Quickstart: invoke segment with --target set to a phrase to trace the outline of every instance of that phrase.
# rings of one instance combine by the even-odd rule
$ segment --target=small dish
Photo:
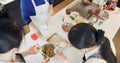
[[[63,51],[63,48],[61,47],[56,47],[54,51],[55,54],[57,54]]]
[[[69,8],[66,9],[66,14],[70,15],[69,14],[71,13],[71,9]]]
[[[65,23],[62,25],[62,29],[66,32],[70,32],[69,31],[73,25],[70,23]]]
[[[83,18],[79,16],[77,17],[76,17],[75,21],[77,24],[82,23],[84,22]]]
[[[74,18],[79,16],[79,13],[77,12],[71,12],[70,16],[73,16]]]

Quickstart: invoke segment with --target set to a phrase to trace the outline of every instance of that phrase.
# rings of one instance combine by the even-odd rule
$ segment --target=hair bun
[[[100,40],[104,38],[104,36],[105,31],[101,30],[103,29],[98,29],[97,33],[96,34],[96,41],[99,42],[103,42]]]

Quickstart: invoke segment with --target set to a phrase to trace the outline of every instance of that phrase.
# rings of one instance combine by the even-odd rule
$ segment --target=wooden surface
[[[114,44],[116,49],[116,54],[118,63],[120,63],[120,27],[116,34],[114,38],[113,39]]]
[[[54,15],[56,13],[68,5],[75,0],[66,0],[62,2],[61,3],[54,7]]]

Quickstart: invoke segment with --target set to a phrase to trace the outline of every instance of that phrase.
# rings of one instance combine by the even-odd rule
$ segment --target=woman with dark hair
[[[104,60],[108,62],[106,63],[117,63],[115,55],[114,55],[110,46],[110,44],[109,40],[105,37],[104,36],[104,31],[102,30],[97,30],[92,26],[88,24],[84,23],[79,23],[81,24],[78,24],[72,27],[70,31],[69,32],[68,37],[71,44],[78,49],[84,50],[85,52],[85,56],[83,58],[84,62],[90,59],[91,57],[91,59],[94,58],[99,58]]]
[[[10,63],[19,62],[20,61],[21,62],[25,62],[23,58],[22,57],[22,56],[26,56],[31,54],[35,54],[36,52],[34,50],[34,46],[32,47],[28,50],[24,52],[20,53],[18,53],[19,48],[21,43],[22,43],[22,41],[24,34],[23,36],[23,32],[22,28],[20,28],[12,23],[10,22],[3,22],[1,23],[0,24],[0,63],[7,63],[5,62],[9,63],[10,61]],[[19,59],[20,58],[22,59]]]
[[[117,7],[119,8],[118,13],[120,13],[120,0],[115,0],[116,4],[117,2]]]

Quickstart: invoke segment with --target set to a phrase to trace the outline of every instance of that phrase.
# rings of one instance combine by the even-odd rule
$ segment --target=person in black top
[[[68,38],[70,42],[75,48],[85,51],[85,55],[86,57],[84,61],[85,63],[88,59],[89,61],[89,58],[100,58],[106,61],[108,62],[106,63],[117,63],[116,58],[116,57],[112,51],[111,46],[110,48],[110,43],[108,38],[104,36],[105,31],[104,33],[104,31],[100,29],[100,31],[98,28],[98,30],[93,27],[92,25],[85,23],[82,23],[78,24],[72,27],[68,34]]]
[[[119,9],[117,13],[120,13],[120,0],[115,0],[116,4]]]
[[[5,19],[0,19],[0,63],[13,62],[19,62],[21,61],[16,61],[16,59],[17,57],[23,59],[22,56],[24,57],[25,56],[33,54],[34,54],[38,53],[34,51],[34,46],[33,46],[29,49],[25,51],[18,54],[18,52],[20,45],[21,45],[24,34],[23,33],[23,29],[19,27],[13,23],[8,20],[7,22],[4,22]]]
[[[120,9],[120,0],[118,0],[117,4],[117,8],[118,6]]]

